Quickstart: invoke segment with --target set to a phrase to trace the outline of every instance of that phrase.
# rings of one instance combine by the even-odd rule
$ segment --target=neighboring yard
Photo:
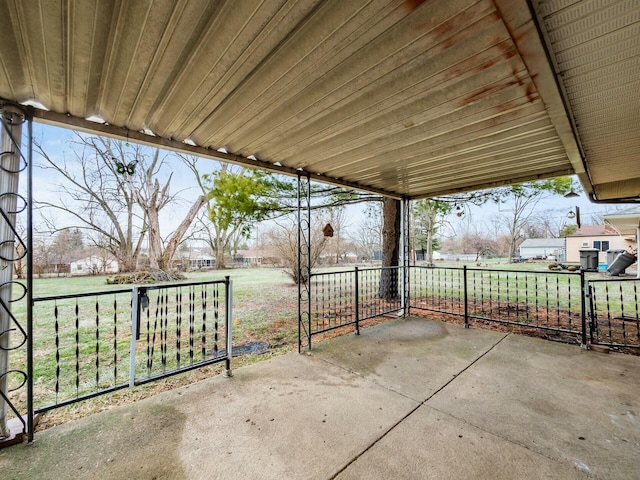
[[[233,282],[233,344],[238,345],[250,341],[264,341],[270,345],[267,353],[260,355],[245,355],[234,358],[233,368],[294,350],[297,346],[297,288],[281,269],[259,268],[187,273],[189,281],[221,280],[228,274]],[[38,428],[44,428],[122,403],[127,403],[161,391],[190,383],[219,373],[223,368],[220,363],[130,389],[122,390],[51,411],[45,415]],[[34,361],[35,365],[34,380],[35,397],[51,395],[56,366],[54,339],[54,314],[51,302],[47,307],[37,304],[34,308]],[[126,285],[107,285],[104,277],[71,277],[60,278],[34,279],[34,298],[99,291],[108,292],[128,289]],[[518,264],[466,262],[469,268],[498,268],[502,270],[519,270],[548,272],[547,263],[522,263]],[[130,315],[130,293],[109,296],[117,299],[117,310],[120,317],[118,335],[125,339],[130,327],[125,319]],[[95,326],[88,315],[82,328],[86,330],[87,344],[80,347],[88,353],[95,349]],[[60,356],[76,356],[73,334],[67,332],[66,336],[60,335]],[[123,367],[118,366],[118,375],[127,376],[128,341],[123,341],[117,345],[118,362],[122,362]],[[450,298],[459,297],[454,284],[445,279],[441,291],[431,293]],[[72,302],[60,301],[58,305],[60,317],[71,316]],[[453,317],[432,312],[422,312],[427,316],[446,321],[460,321],[460,317]],[[100,360],[106,376],[111,374],[113,362],[106,354]],[[352,330],[351,326],[318,336],[314,342]],[[438,262],[438,267],[462,267],[465,262]],[[108,331],[100,331],[100,341],[113,341],[114,335]],[[521,288],[530,289],[541,288],[538,284],[521,285],[523,279],[513,278]],[[362,322],[362,327],[388,320],[388,316]],[[67,366],[61,376],[71,378],[76,374]],[[327,271],[345,271],[354,267],[328,267]],[[87,311],[94,307],[92,297],[87,297],[86,303]],[[15,354],[11,362],[16,366],[23,360]],[[15,308],[16,317],[21,318],[25,312]],[[510,299],[516,290],[510,287],[510,292],[504,292]],[[59,390],[78,388],[70,383]],[[603,278],[598,274],[589,274],[588,278]],[[418,296],[428,296],[430,292],[419,291]],[[88,372],[93,367],[87,363]],[[561,286],[557,291],[565,292]],[[574,289],[572,296],[578,296]]]

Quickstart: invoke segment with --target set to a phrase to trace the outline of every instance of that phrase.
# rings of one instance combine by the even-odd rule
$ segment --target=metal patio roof
[[[6,0],[0,3],[0,101],[36,104],[35,116],[40,120],[287,173],[309,172],[313,178],[399,197],[419,198],[575,173],[596,200],[640,199],[640,0],[603,1],[539,0],[359,0],[138,0],[134,1]]]

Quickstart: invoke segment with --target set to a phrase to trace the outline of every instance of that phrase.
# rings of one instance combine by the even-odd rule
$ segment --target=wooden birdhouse
[[[334,231],[333,227],[329,223],[322,229],[324,237],[333,237]]]

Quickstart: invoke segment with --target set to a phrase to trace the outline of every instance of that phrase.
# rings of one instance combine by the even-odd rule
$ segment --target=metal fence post
[[[589,295],[589,285],[585,278],[585,274],[583,270],[581,270],[580,273],[581,291],[582,289],[581,302],[581,321],[582,323],[581,348],[587,349],[587,337],[586,308],[586,302]]]
[[[29,107],[28,112],[28,152],[27,175],[27,330],[28,334],[27,343],[27,435],[29,444],[34,441],[34,390],[33,383],[33,337],[34,333],[33,322],[33,107]]]
[[[465,264],[463,267],[463,274],[464,306],[464,327],[469,328],[468,305],[468,296],[467,277],[467,267]]]
[[[297,189],[297,221],[298,225],[297,240],[297,272],[298,302],[298,353],[301,353],[304,346],[311,350],[311,310],[312,306],[311,289],[311,196],[310,175],[306,174],[303,181],[302,174],[298,172]]]
[[[360,314],[359,309],[359,281],[358,268],[356,265],[355,270],[355,308],[355,334],[358,335],[360,334],[359,325]]]
[[[232,348],[232,281],[229,276],[225,276],[225,294],[226,316],[226,359],[225,363],[226,367],[224,374],[225,377],[232,377],[231,361],[233,353]]]
[[[401,246],[400,255],[401,267],[398,272],[401,276],[402,281],[401,286],[401,304],[402,316],[405,317],[409,315],[409,276],[410,246],[410,202],[407,198],[403,198],[401,202],[401,233],[400,240]]]
[[[130,362],[129,387],[135,387],[135,374],[136,352],[136,343],[139,334],[140,314],[139,287],[135,286],[132,290],[131,327],[130,356]]]

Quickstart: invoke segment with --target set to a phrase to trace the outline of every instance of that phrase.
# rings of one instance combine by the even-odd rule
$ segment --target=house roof
[[[605,222],[614,228],[622,235],[637,235],[637,232],[640,227],[640,209],[628,209],[624,211],[612,214],[603,215],[602,218]]]
[[[572,234],[568,235],[568,237],[601,236],[606,236],[619,235],[617,231],[613,227],[609,225],[582,225],[577,231]]]
[[[520,246],[520,248],[534,248],[538,247],[561,248],[565,246],[565,238],[530,238],[524,240]]]
[[[148,0],[127,1],[9,0],[0,2],[3,25],[0,40],[0,103],[30,104],[37,120],[293,175],[303,172],[314,179],[398,197],[419,198],[576,173],[587,193],[600,200],[625,198],[640,202],[640,116],[640,2],[625,0],[568,2],[563,0],[380,0],[363,2],[335,0],[204,0],[200,1]]]

